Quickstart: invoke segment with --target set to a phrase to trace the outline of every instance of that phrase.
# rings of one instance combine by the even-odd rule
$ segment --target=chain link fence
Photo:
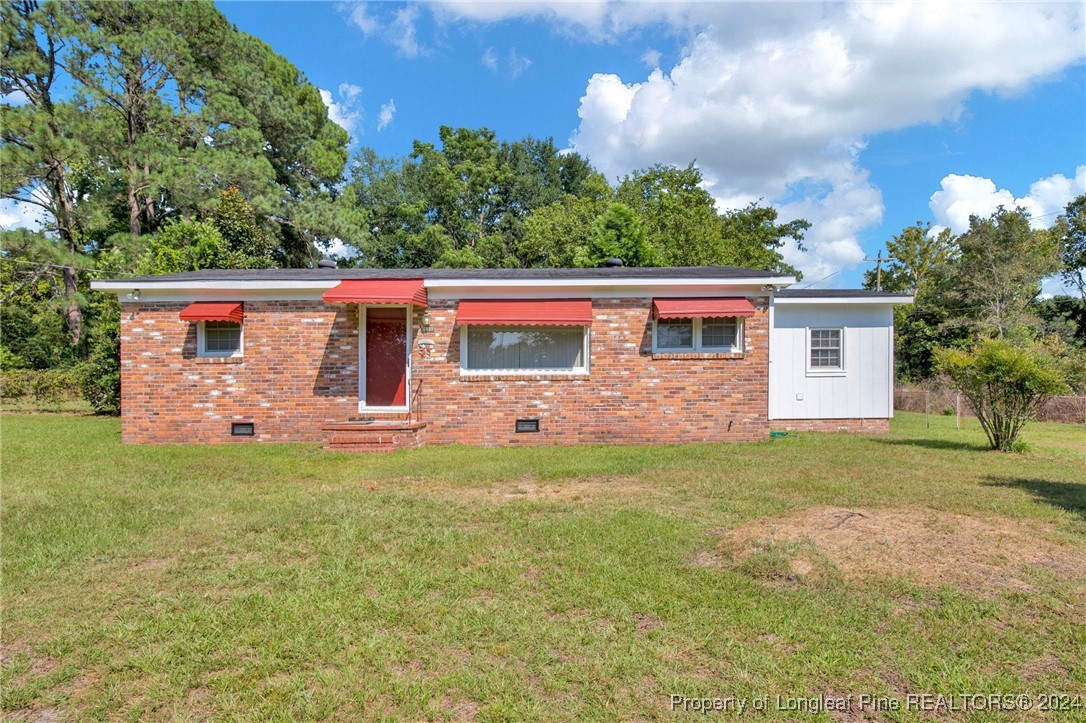
[[[942,384],[934,384],[895,388],[894,410],[952,416],[958,413],[973,416],[973,411],[966,399],[960,396],[950,387]],[[1039,421],[1086,424],[1086,396],[1069,396],[1054,397],[1041,407],[1036,418]]]

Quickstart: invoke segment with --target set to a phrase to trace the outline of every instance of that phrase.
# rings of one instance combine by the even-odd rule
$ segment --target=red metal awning
[[[243,319],[243,304],[239,302],[194,302],[181,311],[179,315],[180,319],[186,321],[218,321],[242,323]]]
[[[411,304],[422,307],[427,307],[427,296],[422,279],[350,279],[341,281],[337,286],[325,292],[322,299],[329,303],[399,304]]]
[[[590,325],[592,321],[592,308],[590,299],[522,299],[518,300],[464,300],[460,302],[457,312],[457,323],[461,325],[566,325],[581,326]]]
[[[661,298],[653,300],[653,312],[656,319],[707,317],[732,317],[753,315],[756,311],[754,307],[748,299],[744,298]]]

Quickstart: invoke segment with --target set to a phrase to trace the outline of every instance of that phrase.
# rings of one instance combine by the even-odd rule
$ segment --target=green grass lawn
[[[17,719],[156,719],[609,720],[688,718],[670,710],[670,695],[722,697],[940,693],[1086,693],[1086,433],[1081,425],[1035,424],[1027,427],[1028,454],[1007,455],[985,451],[974,419],[957,431],[952,418],[900,414],[888,436],[799,434],[763,443],[677,447],[496,449],[433,447],[384,455],[330,454],[308,445],[121,447],[118,420],[84,416],[6,414],[2,419],[3,715]],[[851,559],[811,538],[779,541],[795,517],[823,508],[860,512],[826,535],[885,524]],[[941,528],[934,548],[910,548],[907,526],[913,518]],[[747,552],[721,543],[757,524],[770,531]],[[987,560],[967,584],[954,575],[963,551]],[[883,549],[903,559],[874,573],[860,564]],[[878,714],[889,719],[916,720],[916,711]],[[1070,720],[1086,717],[1080,709],[1058,715]]]

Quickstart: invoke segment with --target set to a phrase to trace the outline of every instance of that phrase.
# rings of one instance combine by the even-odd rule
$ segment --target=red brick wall
[[[243,359],[196,358],[196,324],[182,321],[177,316],[187,303],[124,303],[121,310],[122,440],[139,443],[252,441],[230,436],[231,421],[254,421],[257,440],[321,442],[321,424],[339,421],[357,413],[358,325],[357,307],[309,301],[245,301]]]
[[[554,376],[529,379],[514,377],[460,377],[460,329],[455,324],[455,301],[432,301],[429,314],[433,331],[419,336],[436,342],[429,359],[422,358],[416,346],[415,381],[423,380],[424,419],[429,422],[429,443],[454,442],[483,445],[606,443],[680,443],[767,438],[768,320],[764,301],[756,302],[760,311],[745,322],[745,352],[741,355],[701,355],[697,358],[651,354],[651,300],[646,298],[594,299],[588,378]],[[515,434],[513,427],[517,418],[540,418],[540,433]]]
[[[808,419],[774,420],[770,421],[770,427],[775,431],[841,432],[885,433],[889,432],[889,420],[884,418],[869,419],[847,418],[840,419]]]
[[[650,303],[648,298],[594,299],[590,371],[588,377],[460,377],[460,332],[455,323],[455,301],[433,301],[429,310],[432,331],[419,333],[423,311],[415,311],[416,340],[433,340],[427,352],[414,343],[412,387],[422,381],[422,403],[427,443],[462,443],[482,445],[608,443],[678,443],[767,438],[768,320],[764,300],[754,300],[759,312],[745,321],[745,352],[741,355],[652,355]],[[229,436],[231,421],[253,421],[258,440],[320,442],[322,426],[357,416],[358,334],[357,307],[312,301],[245,301],[244,357],[237,363],[195,357],[195,325],[177,319],[185,303],[124,303],[122,310],[122,439],[140,443],[252,441]],[[515,434],[514,423],[517,418],[540,418],[540,434]]]

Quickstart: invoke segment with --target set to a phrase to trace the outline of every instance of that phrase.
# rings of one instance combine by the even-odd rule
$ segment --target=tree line
[[[152,2],[99,0],[20,0],[2,4],[0,87],[7,100],[0,108],[0,196],[39,211],[42,229],[3,231],[0,258],[0,365],[5,369],[79,369],[84,391],[101,410],[116,410],[118,311],[116,299],[88,291],[92,278],[205,269],[311,266],[338,241],[354,251],[337,259],[341,266],[392,267],[486,267],[595,266],[616,255],[631,265],[731,264],[790,271],[779,250],[791,239],[801,242],[806,221],[779,223],[775,209],[757,204],[720,214],[695,167],[657,166],[634,173],[613,186],[580,154],[563,152],[549,139],[499,140],[492,130],[440,127],[438,144],[416,140],[403,158],[383,158],[367,147],[350,154],[348,133],[330,120],[318,89],[291,63],[258,38],[239,31],[208,0]]]
[[[906,228],[885,243],[890,259],[879,280],[876,269],[866,272],[864,286],[872,290],[881,283],[882,290],[914,294],[914,303],[897,307],[895,321],[897,340],[895,353],[899,379],[909,382],[925,382],[938,374],[935,350],[945,347],[967,347],[981,339],[994,338],[1020,345],[1041,344],[1065,363],[1072,385],[1080,391],[1086,384],[1086,281],[1082,278],[1086,262],[1086,196],[1080,196],[1069,203],[1050,228],[1032,229],[1029,214],[1023,209],[1000,208],[989,216],[971,216],[968,230],[958,236],[923,221]],[[1059,278],[1073,293],[1041,298],[1042,282],[1051,277]]]
[[[364,217],[364,232],[351,241],[359,253],[351,263],[382,267],[516,268],[598,266],[608,257],[621,257],[628,266],[657,266],[731,264],[796,273],[783,259],[780,249],[791,239],[800,243],[809,224],[802,220],[780,223],[775,209],[757,204],[721,213],[702,185],[702,174],[693,164],[685,168],[659,165],[634,172],[613,187],[581,154],[560,151],[551,139],[498,140],[493,131],[440,127],[440,145],[415,140],[411,153],[403,158],[381,158],[371,149],[363,149],[355,156],[345,194]]]

